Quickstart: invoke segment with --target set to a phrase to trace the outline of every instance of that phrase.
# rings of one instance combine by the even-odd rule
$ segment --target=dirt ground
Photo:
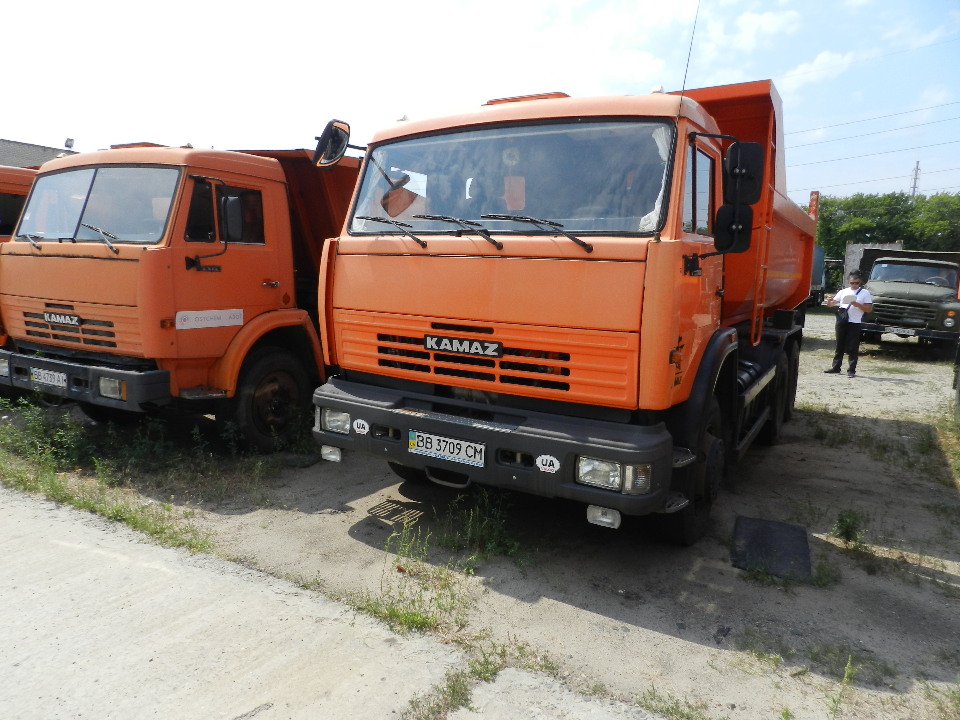
[[[510,495],[509,528],[521,548],[517,559],[500,556],[482,561],[473,576],[463,576],[458,591],[470,601],[464,635],[547,653],[569,687],[631,701],[648,691],[700,707],[705,718],[956,718],[937,706],[943,692],[957,692],[960,664],[960,495],[933,427],[952,410],[951,362],[931,359],[918,343],[885,336],[882,346],[864,344],[858,378],[823,374],[832,353],[832,317],[820,308],[808,316],[795,415],[775,447],[755,447],[735,469],[736,491],[721,495],[708,537],[692,548],[669,547],[648,535],[642,522],[629,522],[616,531],[590,526],[580,505]],[[456,491],[400,483],[383,462],[350,456],[341,465],[323,462],[287,472],[254,503],[233,502],[203,509],[199,522],[213,535],[218,552],[274,574],[307,582],[334,596],[366,591],[376,594],[397,581],[398,572],[384,544],[401,520],[417,520],[425,532],[435,527]],[[787,582],[761,572],[747,572],[731,566],[732,532],[737,516],[795,523],[807,529],[815,583]],[[842,512],[863,537],[854,551],[830,534]],[[430,560],[445,563],[450,553],[436,548]]]

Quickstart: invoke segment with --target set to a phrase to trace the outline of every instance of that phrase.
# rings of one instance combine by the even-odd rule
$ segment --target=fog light
[[[324,430],[341,434],[350,434],[351,418],[348,412],[327,408],[323,408],[319,411],[320,415],[320,419],[319,426]]]
[[[953,317],[948,317],[943,320],[943,326],[949,328],[955,327],[956,321]]]
[[[577,475],[576,479],[578,483],[618,491],[622,488],[622,467],[619,463],[581,456],[578,460]]]
[[[0,376],[8,377],[10,373],[9,368],[9,360],[5,358],[0,359]]]
[[[339,448],[325,445],[321,447],[321,458],[328,461],[337,462],[341,462],[342,458],[342,450]]]
[[[103,397],[118,400],[125,400],[126,382],[115,378],[100,377],[98,382],[99,394]]]
[[[623,492],[629,494],[645,494],[650,492],[652,488],[652,465],[646,464],[641,465],[629,465],[625,467],[625,479]]]
[[[621,515],[619,511],[613,509],[590,505],[587,509],[587,519],[590,523],[614,529],[619,528],[621,521]]]

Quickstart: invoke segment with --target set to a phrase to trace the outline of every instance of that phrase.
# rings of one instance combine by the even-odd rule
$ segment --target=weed
[[[462,629],[466,624],[464,615],[469,602],[462,584],[462,576],[450,565],[433,566],[426,562],[430,536],[411,523],[406,523],[388,537],[385,547],[387,553],[378,596],[365,591],[347,598],[348,602],[361,611],[383,620],[392,628],[399,631],[454,631]]]
[[[425,696],[417,696],[410,700],[408,709],[400,716],[402,720],[441,720],[447,717],[450,712],[462,707],[468,707],[471,696],[471,688],[469,676],[463,672],[449,672],[446,676],[444,683]]]
[[[827,696],[827,704],[831,719],[838,718],[844,697],[849,687],[853,682],[856,676],[857,670],[853,664],[853,656],[849,654],[841,683],[841,684],[836,694]]]
[[[438,544],[442,547],[456,551],[466,550],[471,553],[463,565],[464,571],[471,575],[481,562],[491,556],[500,555],[517,558],[520,548],[519,543],[511,537],[507,527],[508,516],[505,495],[482,489],[470,496],[459,495],[449,505],[445,514],[438,518]]]
[[[861,513],[853,510],[842,510],[839,514],[836,523],[830,533],[849,545],[860,543],[864,534],[863,525],[865,518]]]
[[[812,576],[812,582],[814,586],[821,588],[829,587],[838,583],[841,577],[841,572],[839,568],[824,558],[818,558],[814,565]]]
[[[925,697],[930,700],[937,712],[937,720],[956,720],[960,715],[960,678],[954,685],[943,689],[936,687],[928,682],[923,682],[923,689]]]
[[[861,676],[864,682],[874,685],[880,685],[896,676],[896,670],[892,667],[874,656],[852,651],[850,649],[832,646],[823,646],[809,650],[807,655],[811,662],[817,665],[824,674],[841,679],[845,679],[849,676],[852,683],[851,664],[855,664],[855,674]]]
[[[638,698],[637,703],[642,708],[662,715],[669,720],[708,720],[705,704],[701,703],[695,704],[663,694],[651,687]]]

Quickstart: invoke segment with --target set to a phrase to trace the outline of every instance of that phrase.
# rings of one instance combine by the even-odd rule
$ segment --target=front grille
[[[914,303],[906,301],[875,301],[873,305],[873,312],[880,323],[897,324],[908,326],[923,326],[937,318],[937,308],[926,304]]]
[[[45,315],[49,314],[59,316],[76,316],[76,309],[74,305],[58,303],[45,303],[43,312],[23,311],[25,334],[28,338],[54,340],[67,343],[100,348],[113,348],[117,346],[112,321],[86,317],[81,317],[78,325],[63,324],[49,321]]]
[[[548,388],[565,391],[570,389],[569,383],[543,376],[570,376],[570,368],[564,365],[570,361],[569,353],[547,351],[528,348],[503,348],[503,358],[488,358],[412,349],[405,346],[423,347],[425,339],[417,337],[377,334],[378,351],[381,355],[377,363],[382,367],[396,368],[451,377],[468,378],[487,382]],[[431,329],[449,329],[449,325],[433,323]],[[469,329],[490,335],[490,329]],[[513,358],[521,358],[529,360],[521,363]],[[466,334],[464,326],[459,326],[460,331]],[[396,360],[397,356],[412,360]],[[412,361],[418,359],[426,362],[419,363]]]
[[[637,392],[638,340],[636,334],[631,333],[509,325],[472,325],[441,320],[380,315],[355,311],[339,311],[336,315],[338,362],[344,368],[430,382],[576,402],[590,402],[625,407],[635,405]],[[424,338],[438,333],[502,346],[499,357],[452,352],[428,347]]]

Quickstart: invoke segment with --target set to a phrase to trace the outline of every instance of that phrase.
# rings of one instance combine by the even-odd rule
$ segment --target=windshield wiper
[[[365,220],[393,225],[402,231],[405,235],[409,237],[419,244],[423,248],[427,248],[427,243],[407,230],[412,225],[395,220],[383,217],[365,216],[355,216],[356,219]]]
[[[111,240],[119,240],[119,238],[111,233],[108,232],[99,227],[85,223],[80,223],[80,225],[96,232],[101,236],[101,239],[114,254],[119,254],[119,250],[112,244]]]
[[[458,224],[463,229],[474,232],[496,247],[498,250],[502,250],[503,245],[491,236],[487,230],[485,230],[481,224],[476,222],[449,216],[437,215],[418,214],[413,217],[420,219]]]
[[[23,233],[22,235],[17,235],[15,239],[25,238],[31,244],[34,249],[38,250],[42,249],[40,245],[36,240],[41,236],[37,236],[27,233]]]
[[[562,224],[557,222],[548,220],[519,215],[499,214],[485,214],[480,217],[484,219],[515,221],[532,224],[542,229],[551,229],[557,231],[583,248],[589,253],[593,251],[592,245],[564,230]]]

